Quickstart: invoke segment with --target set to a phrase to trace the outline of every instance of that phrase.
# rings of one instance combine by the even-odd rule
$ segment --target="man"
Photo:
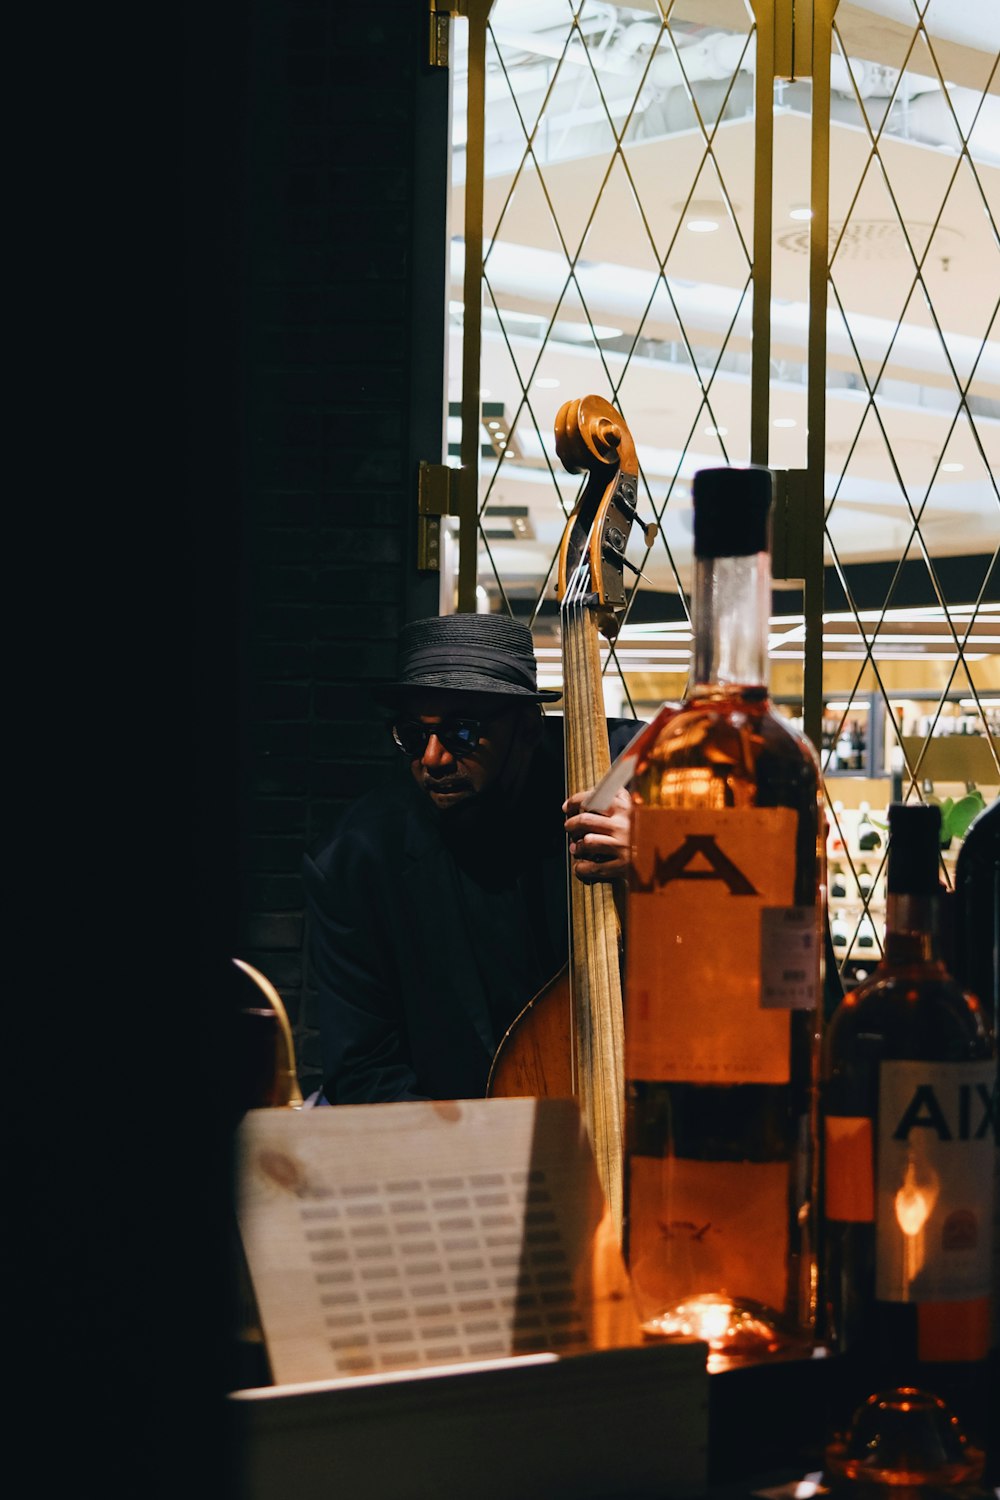
[[[581,794],[565,803],[561,718],[542,718],[541,705],[561,696],[538,688],[530,630],[507,616],[460,614],[413,622],[401,634],[398,679],[379,695],[392,711],[392,734],[401,754],[398,775],[349,809],[331,841],[304,865],[317,982],[326,1097],[332,1103],[483,1097],[494,1051],[513,1019],[562,967],[567,953],[566,849],[579,879],[613,879],[626,871],[629,857],[628,799],[623,793],[610,815],[580,811]],[[611,721],[612,756],[639,726],[630,721]]]

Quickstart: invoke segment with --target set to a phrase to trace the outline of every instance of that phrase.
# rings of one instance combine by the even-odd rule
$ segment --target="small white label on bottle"
[[[996,1146],[996,1065],[995,1061],[945,1062],[883,1060],[880,1065],[876,1210],[877,1298],[893,1302],[955,1301],[986,1297],[990,1291],[993,1226],[993,1158]]]
[[[815,908],[810,906],[786,906],[782,907],[765,907],[760,914],[761,954],[761,1007],[767,1009],[812,1009],[816,1007],[819,987],[818,962],[817,916]]]

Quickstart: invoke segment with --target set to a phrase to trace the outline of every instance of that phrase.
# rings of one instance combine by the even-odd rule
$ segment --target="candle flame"
[[[724,1302],[714,1305],[710,1304],[700,1307],[695,1323],[697,1335],[710,1344],[717,1342],[727,1334],[733,1309],[731,1303]]]
[[[932,1211],[938,1196],[937,1175],[932,1172],[922,1180],[912,1156],[908,1161],[903,1183],[894,1198],[895,1217],[904,1235],[912,1237],[918,1234],[923,1228]]]

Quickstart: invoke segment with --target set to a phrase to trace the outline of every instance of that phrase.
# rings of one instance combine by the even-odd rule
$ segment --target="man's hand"
[[[563,805],[566,831],[568,835],[571,866],[576,877],[585,883],[614,880],[627,874],[631,864],[631,800],[627,791],[621,788],[616,795],[609,812],[582,811],[582,805],[590,794],[589,790],[574,794]]]

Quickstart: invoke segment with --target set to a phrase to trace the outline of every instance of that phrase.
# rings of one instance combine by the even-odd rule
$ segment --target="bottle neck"
[[[934,962],[938,956],[936,947],[937,897],[889,891],[886,900],[886,940],[884,962],[890,965],[899,965]]]
[[[768,685],[768,630],[771,602],[771,571],[769,554],[763,551],[754,555],[696,559],[693,610],[694,616],[693,689]]]

